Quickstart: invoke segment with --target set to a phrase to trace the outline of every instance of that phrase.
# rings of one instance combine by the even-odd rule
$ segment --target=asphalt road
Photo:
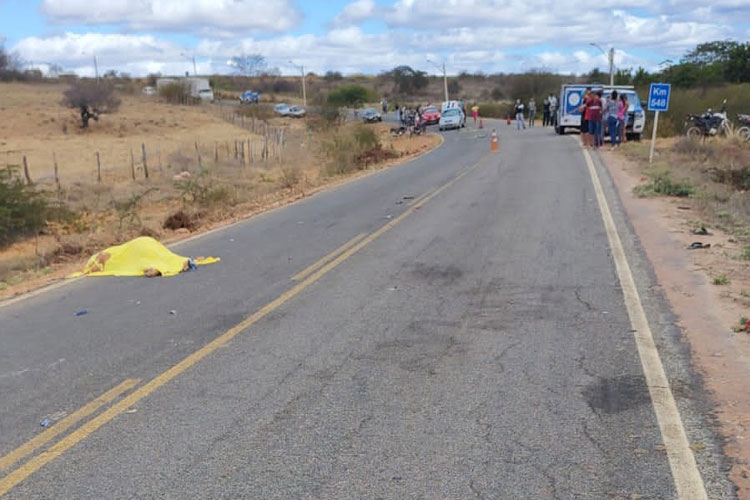
[[[8,488],[7,498],[316,498],[669,499],[677,492],[645,378],[593,186],[577,141],[541,128],[518,132],[499,123],[501,153],[490,154],[486,131],[447,131],[443,147],[412,162],[385,170],[175,247],[180,254],[220,256],[221,263],[168,279],[84,279],[0,309],[0,492]],[[712,406],[689,362],[689,353],[614,195],[608,175],[594,157],[599,173],[709,499],[734,498],[712,419]],[[349,241],[349,251],[297,280],[291,278]],[[95,408],[90,403],[114,388],[114,394]],[[92,411],[73,424],[82,407]],[[50,430],[66,428],[48,440]]]

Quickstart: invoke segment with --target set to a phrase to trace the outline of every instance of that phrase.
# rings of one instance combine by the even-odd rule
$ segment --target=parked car
[[[422,109],[422,119],[425,125],[429,125],[438,124],[440,120],[440,113],[436,106],[429,106]]]
[[[256,104],[259,103],[259,92],[252,91],[247,89],[240,97],[240,103],[244,103],[247,104],[252,103]]]
[[[151,96],[152,95],[156,95],[157,92],[155,88],[151,86],[147,86],[142,89],[142,93],[145,95]]]
[[[465,127],[466,118],[465,115],[461,109],[457,107],[452,107],[444,110],[440,118],[438,123],[440,131],[456,128],[459,129]]]
[[[287,115],[288,116],[295,118],[301,118],[305,116],[306,115],[306,111],[303,107],[299,106],[292,106],[288,108]]]
[[[365,123],[369,123],[378,122],[382,121],[382,116],[376,109],[372,108],[367,108],[362,111],[360,115],[362,119]]]
[[[290,107],[288,104],[284,103],[279,103],[274,106],[274,112],[281,116],[287,116],[289,115]]]

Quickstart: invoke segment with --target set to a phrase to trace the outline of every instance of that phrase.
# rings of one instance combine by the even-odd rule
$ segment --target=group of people
[[[615,89],[609,96],[605,98],[602,91],[593,92],[591,88],[587,87],[582,98],[582,103],[579,109],[581,113],[581,134],[583,148],[596,149],[604,145],[604,130],[603,123],[606,122],[608,135],[610,136],[610,149],[616,148],[620,143],[625,142],[629,105],[626,94],[619,94]]]
[[[395,110],[397,119],[401,126],[408,128],[412,127],[415,132],[419,133],[425,130],[426,125],[422,117],[422,109],[420,105],[415,108],[410,108],[406,106],[400,106],[396,103]]]
[[[551,94],[543,100],[543,126],[555,126],[556,122],[558,101],[554,94]],[[526,129],[526,123],[525,119],[526,111],[526,106],[522,103],[520,99],[517,99],[515,104],[514,111],[516,122],[517,130]],[[529,128],[535,127],[536,115],[537,108],[535,100],[533,97],[529,100],[528,107],[528,120]]]

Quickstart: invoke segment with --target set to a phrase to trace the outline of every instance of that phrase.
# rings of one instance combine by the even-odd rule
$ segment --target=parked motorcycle
[[[737,132],[738,137],[744,141],[750,142],[750,115],[746,114],[739,114],[737,115],[740,125],[741,125]]]
[[[695,139],[705,137],[721,135],[727,136],[730,130],[730,125],[726,111],[726,99],[725,99],[719,112],[713,112],[710,107],[705,113],[700,115],[690,114],[686,117],[687,137]]]

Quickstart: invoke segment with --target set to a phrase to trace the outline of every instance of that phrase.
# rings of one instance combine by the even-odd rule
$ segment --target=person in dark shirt
[[[587,87],[582,97],[582,104],[578,109],[581,113],[581,123],[580,130],[582,145],[585,148],[591,147],[591,143],[589,135],[588,119],[589,113],[588,109],[589,99],[591,95],[591,88]]]
[[[550,118],[550,103],[549,98],[545,98],[543,102],[543,126],[547,126],[551,123]]]

